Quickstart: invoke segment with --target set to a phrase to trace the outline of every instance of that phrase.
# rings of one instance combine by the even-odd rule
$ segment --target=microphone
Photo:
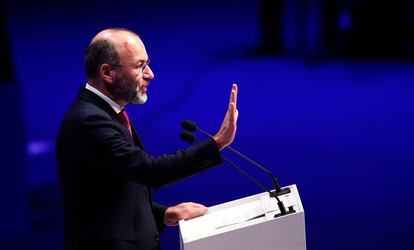
[[[263,171],[271,177],[275,188],[275,195],[283,195],[289,193],[290,193],[290,189],[288,188],[281,189],[277,178],[272,174],[273,173],[259,164],[230,146],[226,146],[226,148],[227,148],[249,162]],[[182,123],[182,128],[185,130],[192,132],[198,131],[208,136],[209,137],[213,137],[212,135],[205,131],[197,127],[196,123],[190,120],[183,120]]]
[[[280,213],[275,215],[275,218],[279,217],[283,215],[294,213],[297,212],[293,209],[293,205],[289,207],[289,211],[286,211],[286,209],[283,203],[274,192],[272,192],[264,186],[258,181],[239,167],[234,163],[222,155],[221,158],[246,177],[248,179],[257,186],[266,192],[268,192],[270,196],[276,198],[278,207],[280,211]],[[180,134],[180,138],[186,142],[191,143],[199,142],[198,141],[196,137],[196,135],[190,132],[185,130]]]
[[[188,143],[193,143],[197,142],[197,140],[195,134],[194,134],[190,132],[185,130],[186,131],[182,131],[181,135],[180,133],[180,138],[184,141]]]

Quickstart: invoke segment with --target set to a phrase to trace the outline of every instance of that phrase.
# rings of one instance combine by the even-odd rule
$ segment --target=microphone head
[[[193,132],[197,130],[197,126],[193,121],[187,120],[183,120],[181,125],[183,129],[188,131]]]
[[[184,131],[180,134],[180,138],[184,141],[189,143],[193,143],[196,142],[196,135],[188,131]]]

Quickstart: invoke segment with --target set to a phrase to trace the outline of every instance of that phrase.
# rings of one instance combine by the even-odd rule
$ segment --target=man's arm
[[[167,207],[154,202],[152,204],[152,211],[155,219],[158,232],[161,233],[164,231],[165,221],[164,223]]]
[[[237,107],[237,100],[238,88],[236,84],[233,84],[228,107],[225,117],[219,131],[217,133],[213,138],[216,142],[220,151],[226,146],[232,143],[234,139],[237,127],[238,112]],[[185,202],[172,207],[166,208],[164,216],[164,223],[169,226],[174,226],[178,225],[178,221],[182,219],[186,220],[204,215],[207,212],[208,208],[201,204],[190,202]]]
[[[219,150],[232,142],[235,136],[238,113],[236,108],[237,92],[237,85],[234,84],[232,88],[229,105],[224,120],[218,133],[211,139],[206,140],[202,142],[171,154],[160,155],[154,158],[138,147],[130,143],[124,136],[120,126],[112,120],[110,116],[103,112],[87,116],[81,121],[81,136],[82,140],[81,147],[81,151],[88,152],[85,159],[92,162],[91,166],[96,166],[96,170],[108,173],[112,176],[118,176],[122,178],[127,178],[152,187],[158,187],[179,180],[197,173],[221,163]]]

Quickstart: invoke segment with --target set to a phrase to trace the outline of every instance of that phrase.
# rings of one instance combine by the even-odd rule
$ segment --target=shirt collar
[[[119,104],[115,102],[111,99],[105,95],[97,89],[92,86],[88,83],[87,82],[85,88],[94,93],[100,97],[109,104],[116,113],[118,114],[124,109]]]

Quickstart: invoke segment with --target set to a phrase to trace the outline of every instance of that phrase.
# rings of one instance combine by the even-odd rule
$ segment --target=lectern
[[[306,250],[305,224],[304,211],[296,185],[292,185],[283,188],[289,188],[291,192],[284,195],[278,196],[290,213],[285,215],[281,215],[275,198],[271,197],[266,192],[210,207],[208,213],[203,216],[189,220],[182,220],[179,222],[180,230],[180,244],[181,250],[279,250]]]

